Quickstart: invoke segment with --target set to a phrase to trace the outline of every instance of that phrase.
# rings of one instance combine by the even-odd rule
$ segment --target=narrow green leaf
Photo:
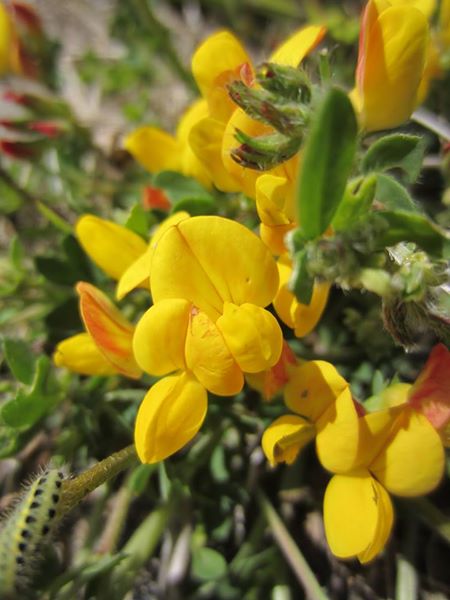
[[[431,254],[441,257],[447,244],[450,242],[447,234],[435,224],[424,216],[401,210],[395,211],[381,211],[375,214],[380,217],[387,223],[387,227],[380,236],[379,241],[382,247],[394,245],[402,241],[414,242],[420,247]]]
[[[385,171],[396,168],[402,170],[405,175],[406,182],[413,183],[417,178],[420,172],[426,145],[424,139],[418,136],[396,133],[381,138],[371,145],[364,157],[362,163],[362,168],[364,172],[379,171]]]
[[[347,180],[350,174],[355,153],[357,136],[357,123],[352,105],[345,92],[333,87],[327,94],[319,109],[308,136],[302,158],[297,191],[298,212],[300,227],[305,239],[313,239],[321,235],[331,222],[342,200]]]
[[[392,177],[384,174],[376,174],[376,180],[377,182],[375,196],[375,201],[378,207],[390,210],[402,210],[417,213],[419,213],[418,208],[409,194],[406,188]]]
[[[188,212],[192,216],[206,215],[215,214],[217,211],[216,204],[213,198],[200,197],[187,197],[175,202],[173,205],[171,212],[172,214],[177,212],[184,211]]]
[[[19,340],[5,338],[3,341],[3,349],[6,361],[12,373],[17,380],[25,384],[30,385],[33,380],[36,359],[30,348],[30,345],[23,341]]]
[[[40,213],[51,223],[58,229],[64,233],[68,234],[72,233],[73,228],[69,223],[62,218],[51,208],[40,201],[36,201],[36,206]]]
[[[356,181],[352,181],[348,184],[343,198],[332,221],[332,225],[335,231],[344,231],[353,228],[357,222],[364,218],[368,213],[372,205],[375,194],[377,179],[375,175],[370,175],[362,179],[358,178]]]
[[[155,187],[162,188],[172,202],[176,202],[185,198],[191,197],[195,197],[199,198],[203,197],[210,198],[211,196],[208,191],[204,188],[195,180],[173,171],[163,171],[154,176],[152,185]]]

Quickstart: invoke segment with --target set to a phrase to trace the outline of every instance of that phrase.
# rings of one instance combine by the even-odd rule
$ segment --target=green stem
[[[59,510],[61,516],[67,513],[73,508],[88,494],[98,487],[135,463],[137,459],[134,445],[131,445],[118,452],[113,454],[73,479],[64,481],[61,490],[61,498]]]
[[[291,567],[299,582],[304,588],[308,597],[312,600],[328,600],[328,597],[323,590],[310,567],[286,528],[283,522],[265,495],[259,490],[257,494],[258,501],[271,530],[272,534],[282,553]]]

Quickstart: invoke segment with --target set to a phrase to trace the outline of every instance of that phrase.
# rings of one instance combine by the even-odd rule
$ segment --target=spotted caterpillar
[[[48,470],[38,477],[26,490],[22,498],[5,521],[0,532],[0,599],[11,600],[22,597],[21,593],[26,589],[34,570],[38,563],[40,548],[50,536],[53,527],[57,518],[57,511],[60,498],[60,490],[64,475],[58,470]]]

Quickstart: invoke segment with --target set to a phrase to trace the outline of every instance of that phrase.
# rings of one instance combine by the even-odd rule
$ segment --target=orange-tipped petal
[[[391,531],[393,520],[393,510],[389,496],[380,484],[364,469],[360,469],[346,475],[335,475],[329,483],[325,493],[324,502],[324,523],[327,540],[333,554],[340,558],[347,558],[358,557],[361,562],[367,562],[377,555],[384,547]]]
[[[139,378],[142,373],[135,360],[132,349],[132,341],[134,330],[133,326],[100,290],[85,282],[80,282],[75,286],[80,297],[80,311],[86,329],[105,358],[115,367],[117,371],[131,378]]]
[[[385,487],[389,492],[401,496],[418,496],[428,493],[436,487],[442,478],[445,462],[445,455],[443,445],[439,435],[427,419],[422,415],[407,407],[402,409],[397,418],[390,439],[370,465],[370,470]]]
[[[339,374],[333,365],[324,361],[317,360],[307,362],[292,369],[290,373],[290,379],[285,388],[285,401],[287,405],[292,411],[309,419],[315,423],[335,401],[338,396],[348,387],[348,383]]]
[[[232,220],[214,216],[202,216],[188,219],[167,231],[158,244],[152,261],[151,291],[155,302],[165,298],[180,297],[187,299],[204,312],[215,322],[222,312],[224,302],[231,302],[238,305],[248,302],[263,307],[268,305],[272,300],[278,287],[278,275],[275,263],[269,251],[257,236],[242,225]]]
[[[186,336],[185,354],[187,368],[191,370],[197,378],[208,391],[221,396],[228,396],[236,394],[242,389],[244,382],[243,374],[226,344],[225,340],[218,328],[208,316],[192,306],[189,315],[189,324]]]
[[[384,0],[371,0],[366,7],[361,30],[358,64],[356,76],[357,86],[352,95],[356,108],[360,113],[360,121],[363,128],[369,131],[396,127],[409,118],[415,107],[420,82],[424,68],[428,39],[428,26],[427,19],[421,11],[411,6],[392,6]]]
[[[90,375],[107,376],[119,372],[105,357],[100,351],[88,333],[81,333],[63,340],[59,343],[56,348],[53,355],[53,361],[57,367],[64,367],[73,372],[85,375]]]
[[[239,306],[226,302],[223,309],[223,314],[217,321],[217,326],[222,334],[229,349],[242,371],[250,373],[256,373],[275,365],[281,355],[283,340],[281,329],[275,317],[265,309],[248,303]]]
[[[137,324],[133,339],[133,350],[137,362],[144,371],[153,375],[164,375],[180,369],[185,369],[185,344],[191,307],[188,301],[181,299],[171,299],[159,302],[146,311]]]
[[[291,465],[295,460],[302,449],[314,438],[316,430],[313,424],[307,420],[295,415],[284,415],[275,420],[265,431],[262,438],[262,448],[267,459],[272,466],[284,462]]]
[[[127,228],[110,221],[88,214],[80,217],[75,226],[76,235],[84,250],[99,267],[113,279],[119,279],[128,268],[146,251],[147,245],[142,238]]]
[[[135,438],[136,450],[140,459],[144,463],[156,463],[170,456],[182,448],[194,438],[201,426],[207,413],[207,393],[203,386],[194,379],[184,373],[180,375],[165,377],[150,388],[141,405],[138,412],[135,425]]]
[[[409,404],[416,410],[424,414],[436,430],[441,431],[445,429],[450,422],[450,351],[442,344],[438,344],[433,349],[423,369],[412,387],[409,391]]]

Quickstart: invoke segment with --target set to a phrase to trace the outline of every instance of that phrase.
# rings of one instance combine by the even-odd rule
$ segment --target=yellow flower
[[[290,378],[284,389],[285,404],[296,414],[282,416],[275,420],[264,433],[262,440],[263,451],[272,465],[282,462],[291,464],[305,445],[315,437],[317,453],[321,462],[328,470],[336,472],[345,472],[355,464],[358,455],[359,435],[359,422],[357,408],[352,398],[348,384],[337,372],[331,364],[323,361],[311,361],[290,370]]]
[[[196,101],[186,110],[179,123],[175,137],[158,128],[149,126],[141,127],[129,134],[124,141],[124,146],[142,166],[151,172],[158,172],[164,170],[173,170],[196,179],[206,187],[210,187],[212,180],[205,165],[199,160],[192,150],[189,141],[190,132],[195,125],[208,114],[206,101],[201,99]]]
[[[331,285],[327,282],[322,282],[316,281],[314,284],[312,297],[310,302],[307,306],[298,301],[294,295],[289,289],[288,285],[292,274],[292,263],[288,256],[284,254],[277,262],[280,280],[280,286],[276,296],[273,302],[274,307],[280,319],[287,325],[293,329],[297,337],[303,337],[312,331],[316,326],[321,317],[326,306]]]
[[[370,0],[364,12],[361,29],[358,62],[356,77],[356,87],[351,94],[351,98],[359,115],[360,124],[363,129],[370,131],[396,127],[408,119],[416,106],[419,86],[424,69],[428,40],[428,24],[424,13],[410,3],[392,3],[387,0]]]
[[[272,301],[278,286],[278,276],[275,263],[266,247],[254,234],[238,223],[219,217],[194,217],[182,221],[168,229],[160,238],[153,254],[150,286],[154,304],[139,321],[133,340],[134,355],[140,367],[152,375],[167,376],[152,388],[144,400],[136,420],[136,444],[138,455],[143,462],[157,462],[179,450],[196,434],[206,413],[206,390],[218,395],[227,396],[239,393],[244,383],[244,373],[256,373],[272,367],[278,362],[282,349],[282,334],[276,319],[264,308]],[[181,425],[171,420],[175,387],[179,395],[173,408],[181,422],[189,422],[188,435]],[[155,446],[154,439],[164,440]]]

